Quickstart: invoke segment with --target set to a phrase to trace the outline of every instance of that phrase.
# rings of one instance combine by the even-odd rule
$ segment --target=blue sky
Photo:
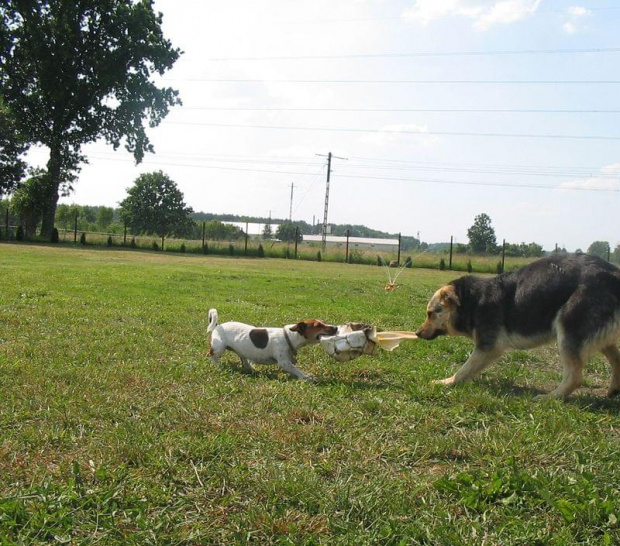
[[[620,2],[606,1],[356,0],[271,0],[265,3],[246,0],[156,0],[155,8],[163,13],[165,34],[185,54],[161,82],[179,90],[184,104],[150,133],[157,153],[136,167],[128,154],[97,143],[86,148],[91,164],[84,167],[74,193],[62,202],[116,206],[139,173],[162,169],[176,182],[195,211],[281,217],[289,216],[290,188],[294,183],[293,219],[322,222],[325,193],[325,158],[315,155],[330,152],[342,158],[333,161],[329,222],[363,224],[386,231],[420,236],[425,242],[467,241],[466,233],[478,213],[489,214],[499,240],[586,249],[595,239],[620,244],[620,83],[620,9]]]

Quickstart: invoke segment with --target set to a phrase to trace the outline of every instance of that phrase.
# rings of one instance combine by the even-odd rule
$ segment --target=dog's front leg
[[[450,385],[468,381],[474,378],[477,374],[500,357],[503,351],[493,350],[483,350],[476,347],[464,365],[452,376],[442,380],[436,380],[432,382],[433,384]]]
[[[297,378],[309,381],[315,381],[312,377],[304,373],[294,365],[294,363],[290,361],[279,362],[280,367],[285,371]]]

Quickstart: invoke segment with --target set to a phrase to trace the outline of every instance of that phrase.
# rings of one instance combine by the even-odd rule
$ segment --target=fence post
[[[299,230],[298,226],[296,226],[295,231],[295,243],[294,258],[297,259],[298,249],[298,244]]]
[[[397,259],[397,263],[400,267],[401,249],[401,233],[399,233],[398,236],[398,250]]]
[[[449,263],[449,270],[452,270],[453,251],[453,236],[451,236],[450,243]]]
[[[74,244],[77,244],[77,235],[78,221],[78,217],[79,213],[76,211],[75,215],[74,224]]]
[[[345,263],[349,263],[349,239],[350,231],[351,230],[347,229],[346,234],[346,248],[345,259]]]

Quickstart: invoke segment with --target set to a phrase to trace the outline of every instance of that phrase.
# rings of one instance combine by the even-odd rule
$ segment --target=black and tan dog
[[[490,278],[480,278],[469,275],[455,280],[437,290],[428,303],[426,320],[416,333],[422,339],[433,339],[440,335],[466,336],[474,340],[475,349],[463,366],[453,376],[435,383],[450,385],[470,380],[509,349],[527,349],[539,346],[556,339],[563,371],[562,382],[548,396],[565,398],[581,385],[584,364],[598,351],[603,353],[611,365],[611,381],[608,396],[620,394],[620,353],[616,344],[620,334],[620,270],[602,259],[585,255],[553,255],[536,261],[520,269]]]

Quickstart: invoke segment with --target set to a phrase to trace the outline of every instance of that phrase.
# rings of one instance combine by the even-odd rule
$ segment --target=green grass
[[[206,358],[206,312],[216,306],[222,321],[237,320],[263,325],[279,325],[314,316],[335,323],[364,320],[384,329],[414,329],[422,322],[427,298],[442,283],[458,274],[418,269],[404,271],[394,292],[384,292],[385,272],[375,267],[286,260],[265,260],[128,251],[0,244],[0,544],[395,544],[563,545],[620,543],[619,400],[603,399],[609,371],[600,357],[589,365],[586,385],[567,402],[532,403],[532,395],[555,386],[560,376],[554,349],[509,354],[476,382],[447,390],[429,382],[448,375],[466,359],[472,343],[463,339],[405,342],[396,350],[338,365],[317,347],[302,349],[299,366],[317,379],[316,385],[294,380],[274,366],[260,367],[254,376],[244,375],[232,353],[216,368]]]

